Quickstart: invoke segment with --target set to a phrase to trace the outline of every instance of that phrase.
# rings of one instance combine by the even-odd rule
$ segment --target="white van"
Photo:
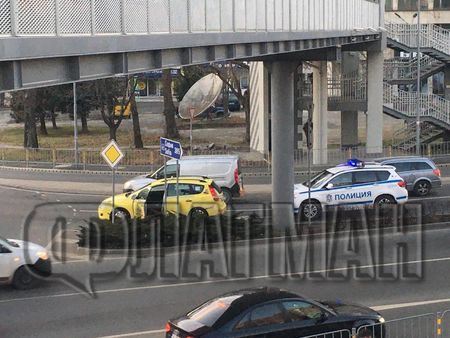
[[[230,202],[232,198],[240,196],[241,191],[240,186],[240,174],[239,157],[232,155],[216,155],[212,156],[185,156],[179,162],[179,176],[198,176],[207,177],[213,180],[221,188],[226,203]],[[152,174],[139,176],[127,181],[124,185],[123,192],[128,192],[135,191],[156,180],[164,178],[164,166]],[[166,173],[167,177],[175,177],[177,172],[176,165],[176,160],[169,160],[166,165]]]
[[[0,282],[5,282],[18,289],[28,289],[34,287],[39,281],[38,276],[47,277],[51,274],[51,264],[47,250],[41,246],[33,243],[16,240],[7,239],[0,236]]]

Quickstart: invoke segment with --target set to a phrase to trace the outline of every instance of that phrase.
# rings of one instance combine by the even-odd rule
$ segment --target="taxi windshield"
[[[304,182],[303,185],[307,186],[305,187],[317,188],[319,187],[325,182],[333,176],[329,171],[325,170],[314,177],[309,181],[309,180]]]

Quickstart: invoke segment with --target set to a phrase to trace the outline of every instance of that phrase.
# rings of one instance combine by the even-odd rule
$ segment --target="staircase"
[[[417,59],[403,58],[393,58],[384,61],[384,80],[391,84],[406,84],[404,85],[416,84],[417,80]],[[445,68],[445,63],[426,55],[423,55],[420,60],[421,71],[420,76],[424,79],[429,77],[441,71]]]
[[[394,133],[393,138],[392,144],[393,148],[400,150],[406,151],[410,151],[414,149],[416,145],[416,121],[411,122],[407,123],[406,127]],[[436,128],[431,124],[426,122],[421,124],[421,133],[420,137],[421,141],[421,144],[428,144],[438,139],[443,136],[444,130]]]
[[[418,24],[414,25],[390,23],[386,23],[385,27],[387,31],[388,43],[389,48],[410,52],[414,52],[417,48],[417,35],[420,29],[420,44],[422,53],[423,53],[435,59],[445,63],[450,63],[450,31],[433,24],[422,24],[419,29]]]

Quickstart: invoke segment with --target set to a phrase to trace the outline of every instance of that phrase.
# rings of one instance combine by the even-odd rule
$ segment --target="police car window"
[[[11,253],[11,251],[6,247],[0,244],[0,254],[4,254]]]
[[[334,187],[337,187],[348,186],[352,184],[352,174],[350,173],[343,173],[345,174],[341,174],[336,177],[332,179],[331,179],[329,183],[333,184]]]
[[[377,172],[378,180],[379,181],[386,181],[388,180],[390,176],[390,172],[386,171],[379,171]]]
[[[403,172],[410,171],[411,169],[411,163],[407,162],[399,162],[397,163],[389,163],[388,165],[394,166],[395,167],[397,172]]]
[[[354,184],[358,184],[373,183],[378,181],[378,179],[377,175],[375,171],[358,171],[353,173],[353,182]]]
[[[250,320],[247,327],[258,327],[278,324],[282,324],[286,322],[286,319],[283,312],[281,307],[276,302],[271,304],[263,305],[253,310],[250,315]]]
[[[311,188],[317,188],[319,187],[325,182],[332,177],[332,174],[331,173],[327,171],[324,171],[322,172],[311,179]],[[306,186],[309,187],[309,180],[302,183]]]
[[[283,302],[283,305],[289,315],[290,319],[293,321],[300,321],[307,320],[316,319],[320,318],[323,312],[320,308],[311,304],[305,302],[295,301],[290,301],[288,302]]]
[[[428,163],[424,162],[415,162],[413,163],[412,164],[413,170],[432,170],[432,168]]]

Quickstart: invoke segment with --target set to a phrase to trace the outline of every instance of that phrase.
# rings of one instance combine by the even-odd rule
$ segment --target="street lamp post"
[[[417,92],[416,115],[416,153],[419,157],[421,154],[421,142],[420,138],[421,132],[421,127],[420,123],[421,117],[420,118],[421,108],[420,102],[421,98],[421,73],[420,75],[421,69],[420,59],[421,49],[421,29],[420,25],[421,7],[421,1],[417,0],[417,5],[418,9],[417,16]]]

